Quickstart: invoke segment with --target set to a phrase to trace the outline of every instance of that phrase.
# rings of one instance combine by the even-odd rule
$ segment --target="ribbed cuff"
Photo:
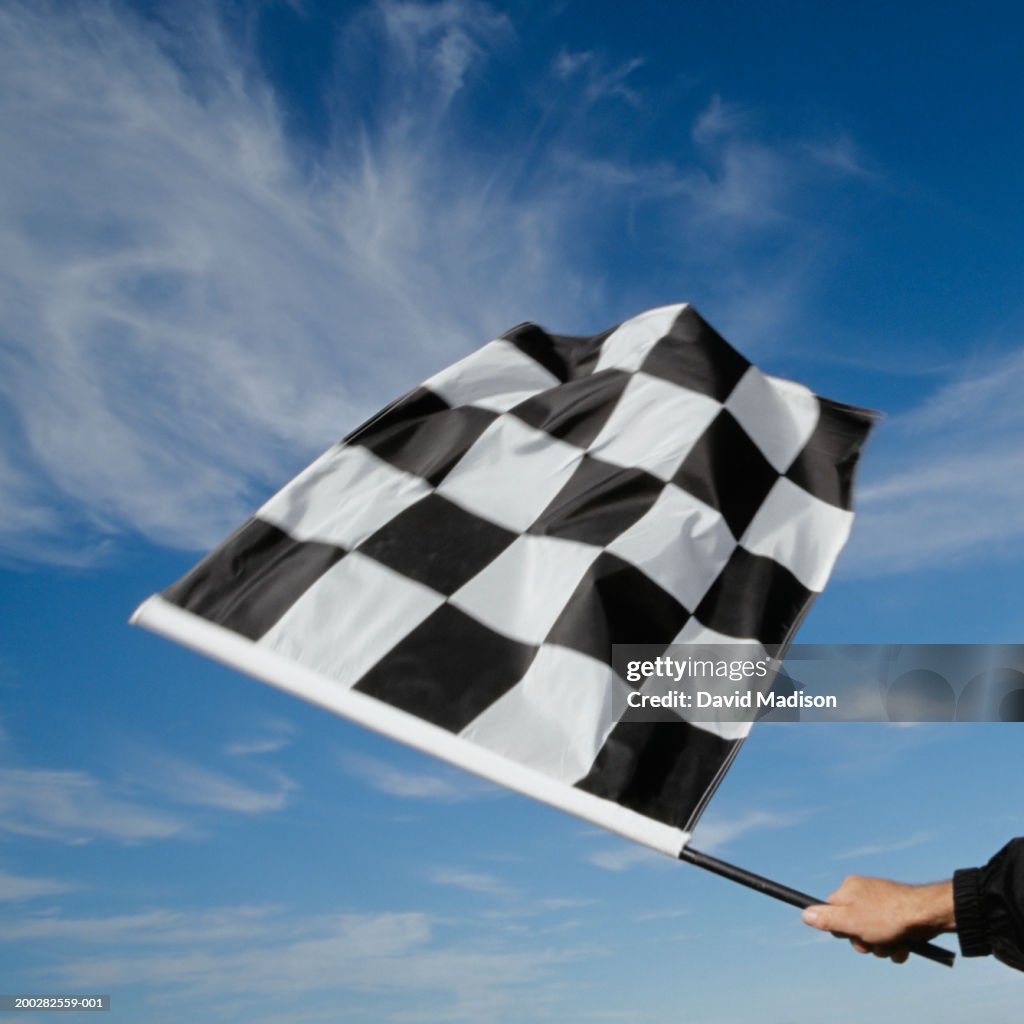
[[[961,952],[964,957],[986,956],[992,953],[992,948],[987,935],[981,904],[980,881],[980,868],[956,870],[953,876],[954,909],[958,938]]]

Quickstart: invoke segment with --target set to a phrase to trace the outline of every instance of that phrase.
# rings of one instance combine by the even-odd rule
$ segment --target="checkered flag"
[[[613,643],[787,644],[815,595],[822,589],[850,530],[852,475],[873,414],[817,397],[798,384],[765,375],[728,344],[689,305],[653,309],[591,338],[553,335],[524,323],[415,388],[321,456],[181,580],[143,604],[133,620],[387,735],[675,856],[750,725],[685,721],[674,713],[652,722],[623,707],[626,684],[611,668]]]

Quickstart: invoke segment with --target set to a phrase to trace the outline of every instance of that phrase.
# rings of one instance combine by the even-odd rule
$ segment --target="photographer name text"
[[[765,693],[755,690],[735,690],[730,695],[703,690],[688,692],[672,689],[668,693],[654,694],[635,691],[629,693],[627,703],[630,708],[721,709],[786,708],[790,709],[803,708],[838,709],[838,701],[835,695],[811,695],[800,691],[784,695],[771,692]]]

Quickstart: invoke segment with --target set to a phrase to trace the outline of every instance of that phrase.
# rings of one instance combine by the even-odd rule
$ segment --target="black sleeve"
[[[962,954],[966,957],[992,954],[1011,967],[1024,971],[1024,838],[1018,838],[1011,841],[983,867],[957,870],[953,876],[954,908],[957,931]]]

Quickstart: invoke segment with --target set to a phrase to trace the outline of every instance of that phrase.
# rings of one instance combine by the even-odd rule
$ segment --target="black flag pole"
[[[827,902],[737,866],[718,859],[687,846],[682,849],[679,859],[774,898],[792,906],[802,909]],[[911,953],[950,967],[954,966],[955,954],[945,948],[926,942],[911,942],[906,945]]]

